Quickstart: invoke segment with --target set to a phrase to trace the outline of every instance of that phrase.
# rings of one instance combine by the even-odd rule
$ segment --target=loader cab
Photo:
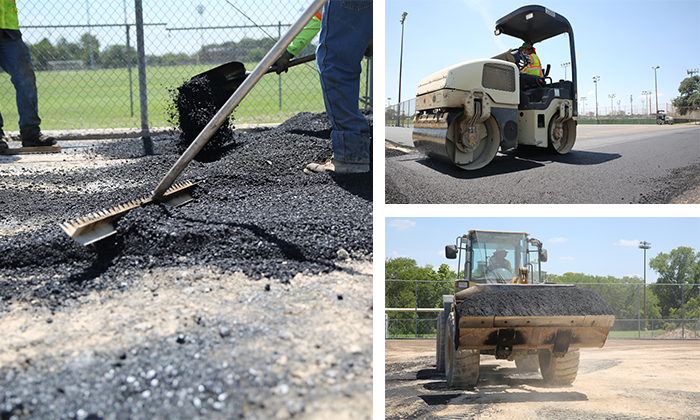
[[[457,283],[458,288],[468,288],[470,282],[479,284],[494,283],[509,283],[517,275],[519,266],[528,268],[530,283],[539,283],[541,278],[541,268],[540,263],[546,261],[547,254],[540,241],[530,237],[526,232],[516,232],[470,231],[469,234],[458,237],[455,245],[449,245],[444,249],[447,259],[457,259],[461,278]]]
[[[571,25],[565,17],[545,7],[537,5],[531,5],[522,7],[501,18],[496,22],[495,35],[506,34],[528,43],[536,44],[564,33],[568,33],[571,69],[570,81],[561,79],[555,83],[548,75],[552,64],[547,64],[547,57],[540,57],[544,74],[541,78],[525,74],[520,74],[520,99],[518,110],[545,110],[553,100],[558,98],[569,99],[573,102],[573,117],[577,116],[577,71],[573,32]],[[517,63],[517,54],[512,50],[494,57],[495,58]]]

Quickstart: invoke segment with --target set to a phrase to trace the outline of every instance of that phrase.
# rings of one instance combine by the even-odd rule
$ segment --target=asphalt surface
[[[119,220],[116,235],[86,248],[69,238],[57,224],[140,197],[147,197],[178,158],[177,133],[146,139],[124,139],[75,148],[68,141],[59,156],[0,157],[0,314],[4,328],[0,345],[0,413],[2,419],[306,418],[327,418],[328,412],[340,412],[340,418],[368,418],[371,412],[372,174],[304,174],[306,162],[324,160],[331,155],[330,124],[325,114],[301,113],[275,128],[234,133],[218,150],[217,160],[191,162],[180,178],[200,182],[192,203],[173,209],[155,204],[131,210]],[[81,312],[85,324],[73,324]],[[104,341],[90,342],[102,334]]]
[[[412,147],[410,128],[386,127],[385,202],[389,204],[477,203],[492,204],[524,203],[545,204],[588,204],[669,203],[683,196],[683,200],[677,202],[700,203],[700,195],[695,192],[700,183],[700,125],[650,126],[603,126],[579,125],[577,140],[572,151],[565,155],[550,154],[546,149],[518,149],[498,154],[489,165],[477,171],[464,171],[453,165],[428,159]]]

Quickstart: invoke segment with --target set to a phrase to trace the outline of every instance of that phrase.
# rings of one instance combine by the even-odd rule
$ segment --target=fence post
[[[417,312],[418,306],[418,299],[417,297],[418,293],[417,288],[418,282],[416,279],[415,284],[415,295],[414,316],[414,327],[415,329],[414,338],[417,338],[418,326],[418,320],[417,316],[418,310]]]
[[[142,137],[145,139],[149,139],[148,115],[147,94],[146,71],[144,40],[143,23],[143,15],[142,0],[135,0],[136,27],[137,39],[137,51],[138,63],[139,81],[140,103]]]

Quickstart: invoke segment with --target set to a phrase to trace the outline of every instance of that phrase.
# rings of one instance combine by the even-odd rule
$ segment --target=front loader
[[[532,44],[540,42],[564,33],[568,34],[570,47],[571,79],[554,82],[549,76],[549,64],[541,77],[519,73],[527,65],[516,49],[505,52],[490,59],[478,59],[457,64],[437,72],[421,81],[416,94],[413,141],[416,148],[429,157],[450,162],[465,170],[475,170],[485,166],[492,161],[499,149],[505,151],[522,145],[546,148],[564,155],[572,149],[576,138],[577,94],[577,75],[573,31],[567,19],[545,7],[533,5],[521,7],[496,22],[495,35],[506,34]]]
[[[455,244],[445,247],[446,258],[459,258],[458,268],[465,275],[456,282],[458,293],[443,296],[444,310],[438,316],[436,347],[436,363],[438,371],[445,371],[448,386],[452,388],[468,388],[476,385],[479,377],[480,355],[487,355],[514,361],[519,369],[536,371],[538,367],[545,381],[552,384],[565,385],[573,383],[578,373],[580,348],[601,348],[615,319],[613,310],[596,292],[571,285],[544,283],[541,278],[541,263],[547,261],[547,252],[540,241],[523,232],[500,232],[471,230],[468,234],[458,237]]]

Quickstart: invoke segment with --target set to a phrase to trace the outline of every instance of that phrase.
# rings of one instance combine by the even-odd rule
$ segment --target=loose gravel
[[[561,287],[555,286],[545,289],[540,287],[531,290],[526,286],[522,286],[519,290],[497,291],[484,292],[473,295],[458,304],[457,309],[459,316],[574,316],[597,315],[614,315],[614,311],[601,296],[591,290],[574,287]]]
[[[233,132],[212,158],[191,162],[180,178],[199,182],[192,203],[175,209],[155,204],[132,210],[120,219],[114,236],[85,248],[68,237],[57,224],[137,198],[148,196],[178,157],[178,132],[148,139],[124,139],[81,149],[63,148],[67,160],[78,154],[83,165],[16,163],[13,157],[0,159],[0,313],[4,338],[0,343],[0,414],[2,419],[305,418],[371,418],[372,346],[372,174],[337,175],[332,174],[304,175],[305,163],[330,157],[330,124],[325,114],[302,113],[275,128]]]

